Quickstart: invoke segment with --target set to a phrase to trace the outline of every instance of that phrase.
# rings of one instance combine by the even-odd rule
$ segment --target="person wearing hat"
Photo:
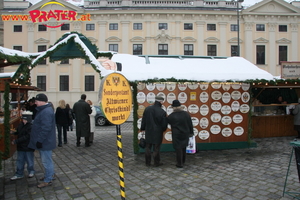
[[[145,131],[146,148],[145,146],[145,160],[146,166],[150,166],[151,164],[151,152],[153,151],[154,166],[157,167],[163,164],[160,161],[160,148],[162,141],[163,137],[163,133],[167,128],[167,122],[166,113],[161,107],[164,100],[164,98],[160,96],[156,96],[155,99],[154,105],[148,106],[145,110],[143,114],[140,131]]]
[[[32,124],[31,125],[32,117],[32,112],[28,111],[24,111],[21,117],[22,121],[21,122],[18,126],[16,131],[15,133],[12,129],[11,133],[15,135],[17,135],[17,139],[13,140],[12,143],[13,145],[17,145],[17,154],[16,167],[16,171],[14,176],[10,178],[11,181],[15,180],[20,179],[24,177],[24,172],[25,164],[27,164],[28,178],[30,178],[34,177],[35,172],[34,167],[34,149],[29,148],[28,146],[30,139],[31,128]]]
[[[52,106],[48,101],[48,99],[46,95],[42,93],[36,95],[35,101],[36,107],[37,112],[32,127],[30,142],[28,147],[34,149],[39,150],[40,155],[44,169],[44,177],[39,180],[44,181],[36,186],[39,188],[41,188],[52,185],[52,181],[54,176],[54,166],[52,158],[52,150],[56,148],[56,142],[55,119],[55,115]]]
[[[192,121],[190,116],[187,112],[182,109],[181,104],[178,100],[174,100],[172,103],[173,111],[167,118],[169,124],[171,125],[172,137],[173,148],[175,149],[176,155],[176,167],[181,168],[182,168],[185,162],[186,156],[186,148],[190,139],[188,138],[193,136],[193,126]]]

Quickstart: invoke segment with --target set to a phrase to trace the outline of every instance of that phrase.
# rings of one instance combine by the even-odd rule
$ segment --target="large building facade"
[[[281,72],[280,61],[300,61],[300,34],[299,30],[300,16],[299,2],[288,3],[282,0],[264,0],[248,8],[243,8],[240,1],[205,1],[201,0],[165,1],[103,0],[85,1],[83,6],[74,5],[62,0],[51,1],[56,3],[45,5],[50,0],[45,0],[33,5],[23,1],[4,1],[4,7],[2,14],[4,33],[4,47],[29,52],[37,52],[44,51],[52,45],[66,32],[76,31],[83,34],[102,51],[110,51],[138,55],[184,55],[207,56],[242,56],[254,64],[276,76],[280,76]],[[50,63],[48,58],[31,71],[31,78],[32,84],[41,88],[49,95],[51,101],[55,104],[62,98],[72,105],[79,99],[81,93],[86,93],[89,99],[96,102],[98,97],[98,88],[100,83],[99,76],[89,64],[80,59],[66,60],[60,62]],[[74,21],[67,17],[63,20],[35,21],[23,19],[19,16],[29,15],[32,10],[48,11],[55,10],[68,10],[76,12],[76,18],[81,20]],[[6,67],[5,71],[16,71],[16,66]]]

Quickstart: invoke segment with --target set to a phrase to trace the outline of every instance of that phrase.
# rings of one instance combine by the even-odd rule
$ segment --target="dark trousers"
[[[89,142],[89,135],[88,137],[84,137],[85,139],[85,145],[90,145]],[[75,144],[80,145],[81,142],[80,141],[81,137],[77,137],[77,143]]]
[[[179,166],[183,166],[184,162],[185,164],[186,154],[186,147],[182,148],[179,148],[175,150],[176,152],[176,158],[177,164],[175,165]]]
[[[151,159],[152,155],[151,157],[152,147],[153,149],[153,153],[154,165],[158,165],[160,162],[160,148],[161,144],[148,144],[147,142],[145,149],[145,159],[146,165],[150,165],[151,163]]]
[[[63,133],[63,138],[65,145],[67,142],[67,132],[68,124],[63,125],[57,124],[56,127],[57,125],[58,139],[58,145],[62,145],[62,131]]]

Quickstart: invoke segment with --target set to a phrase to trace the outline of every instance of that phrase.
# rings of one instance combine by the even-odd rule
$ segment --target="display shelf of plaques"
[[[159,95],[165,98],[165,100],[162,104],[162,108],[167,112],[167,115],[171,114],[173,110],[171,106],[173,100],[178,99],[182,105],[183,109],[189,113],[192,119],[195,137],[198,149],[219,149],[238,148],[249,147],[248,129],[250,108],[249,104],[250,100],[250,84],[244,83],[220,83],[215,82],[211,83],[186,83],[182,84],[176,83],[161,83],[157,84],[151,83],[148,84],[142,83],[137,86],[137,96],[138,108],[137,112],[138,118],[138,128],[140,128],[141,121],[143,113],[146,107],[152,105],[155,100],[155,96]],[[164,133],[162,150],[167,150],[166,146],[171,145],[172,143],[172,133],[169,125],[168,128]],[[138,137],[141,137],[139,133]]]

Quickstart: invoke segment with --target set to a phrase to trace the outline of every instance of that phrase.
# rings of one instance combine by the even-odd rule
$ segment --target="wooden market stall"
[[[162,104],[162,108],[169,114],[173,111],[171,105],[173,100],[178,99],[181,103],[186,111],[191,115],[193,123],[197,146],[199,150],[212,149],[219,149],[242,148],[250,147],[256,145],[251,139],[251,87],[253,82],[259,80],[273,80],[273,76],[267,72],[259,68],[243,58],[239,57],[211,57],[189,56],[136,56],[121,54],[114,54],[112,58],[113,61],[122,63],[123,68],[121,73],[132,83],[133,89],[133,94],[136,98],[134,109],[134,136],[135,144],[134,148],[136,153],[144,150],[139,149],[137,143],[142,134],[139,130],[143,113],[146,107],[153,104],[156,95],[162,96],[166,99]],[[162,151],[173,151],[172,143],[171,130],[169,126],[163,136]]]
[[[297,136],[297,131],[294,130],[294,116],[290,112],[289,107],[292,105],[298,104],[298,97],[300,97],[300,84],[296,81],[292,81],[288,82],[286,81],[275,85],[265,84],[257,84],[252,86],[253,99],[252,104],[252,114],[251,119],[252,137],[255,138],[278,137],[289,136]],[[279,96],[282,96],[285,102],[282,104],[278,104],[275,99]]]

